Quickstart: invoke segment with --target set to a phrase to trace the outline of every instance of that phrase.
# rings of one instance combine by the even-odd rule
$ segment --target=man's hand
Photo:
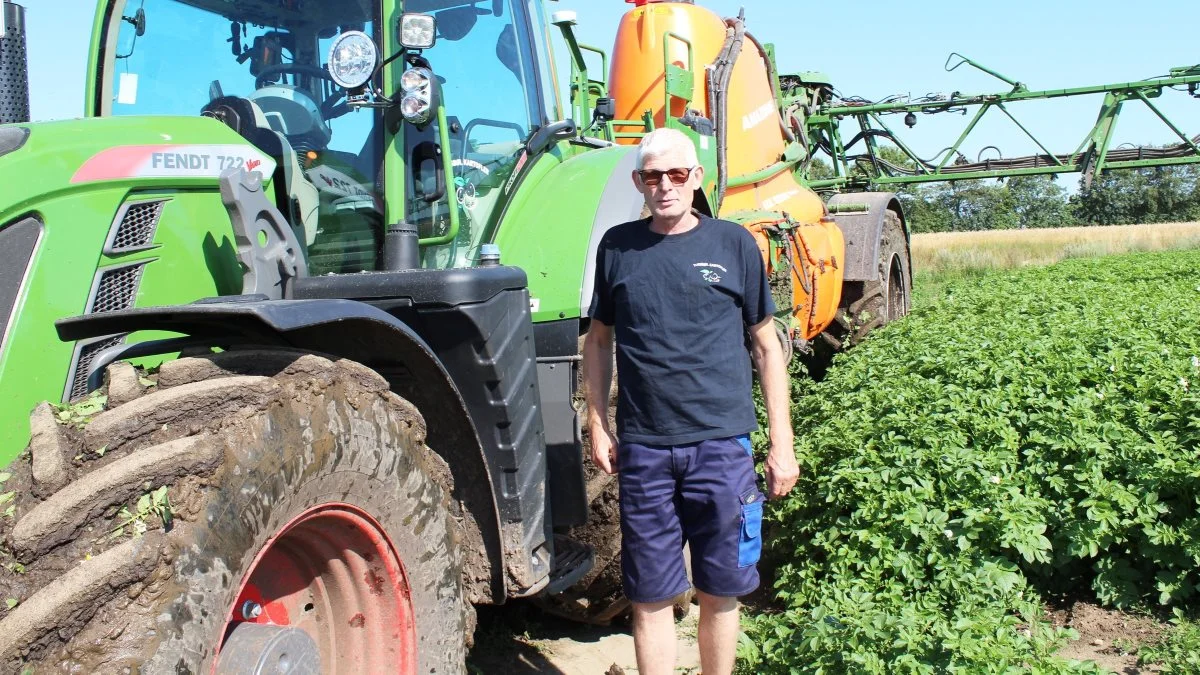
[[[765,465],[769,499],[777,499],[786,495],[796,483],[799,473],[793,445],[793,435],[790,418],[789,383],[781,346],[775,330],[773,317],[769,316],[749,330],[752,340],[751,355],[758,369],[768,420],[770,448]]]
[[[592,462],[607,474],[611,475],[617,473],[618,468],[617,459],[617,441],[615,437],[608,429],[601,428],[597,425],[590,428],[591,456]]]
[[[585,394],[587,405],[587,424],[591,446],[591,457],[594,464],[609,475],[617,473],[617,440],[611,432],[607,421],[613,358],[613,328],[593,318],[584,342],[583,363]]]
[[[789,444],[785,446],[772,445],[764,465],[768,491],[768,499],[775,500],[787,495],[792,489],[796,483],[800,472],[795,456],[794,448]]]

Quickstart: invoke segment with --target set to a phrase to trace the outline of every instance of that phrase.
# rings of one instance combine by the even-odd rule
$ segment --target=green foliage
[[[898,192],[913,232],[969,231],[1020,228],[1025,229],[1097,224],[1101,225],[1200,221],[1200,168],[1191,164],[1147,169],[1110,171],[1097,176],[1090,187],[1070,196],[1052,176],[1020,176],[999,180],[970,180],[884,187]],[[897,149],[882,148],[881,157],[895,164],[913,166]]]
[[[752,672],[1079,672],[1091,669],[1053,656],[1065,634],[1043,623],[1039,594],[1091,591],[1106,604],[1195,602],[1200,575],[1200,383],[1200,273],[1200,251],[1065,261],[1053,267],[982,275],[945,288],[939,300],[884,328],[840,358],[823,382],[805,382],[793,408],[802,476],[795,495],[773,510],[773,556],[783,559],[776,586],[784,611],[752,620],[740,652]]]
[[[111,536],[115,538],[125,535],[125,528],[129,528],[133,537],[142,536],[148,529],[147,519],[152,515],[159,517],[165,530],[170,529],[173,518],[172,508],[169,499],[167,486],[163,486],[153,491],[143,494],[138,500],[132,512],[128,507],[123,507],[117,515],[118,523],[113,529]]]
[[[1076,223],[1069,208],[1065,190],[1050,176],[1020,176],[1001,181],[987,180],[972,180],[901,187],[899,193],[913,232],[973,231],[1000,229],[1025,229],[1070,226]]]
[[[92,416],[104,411],[108,398],[99,390],[95,390],[86,397],[74,403],[68,404],[52,404],[56,410],[56,418],[60,424],[81,428],[91,421]]]
[[[3,507],[3,516],[11,518],[15,513],[15,503],[16,491],[5,491],[0,493],[0,507]],[[0,489],[13,475],[9,472],[0,472]]]
[[[1180,611],[1176,610],[1172,629],[1161,643],[1144,647],[1139,652],[1139,664],[1144,665],[1154,664],[1160,666],[1162,675],[1176,675],[1193,674],[1200,671],[1200,623],[1188,618]]]
[[[1075,218],[1084,223],[1106,224],[1181,222],[1200,220],[1200,167],[1192,165],[1107,172],[1097,177],[1089,188],[1072,197],[1070,205]]]

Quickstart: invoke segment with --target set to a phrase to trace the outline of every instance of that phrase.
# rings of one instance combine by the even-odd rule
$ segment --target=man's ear
[[[705,174],[703,165],[697,165],[693,171],[692,176],[694,183],[693,188],[698,189],[702,188]]]
[[[635,187],[639,193],[644,195],[646,191],[645,187],[640,180],[638,172],[636,170],[631,173],[631,178]]]

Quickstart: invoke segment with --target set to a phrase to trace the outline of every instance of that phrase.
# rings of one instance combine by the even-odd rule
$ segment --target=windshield
[[[239,132],[272,156],[257,128],[284,140],[277,181],[285,187],[278,203],[306,244],[310,272],[315,274],[375,269],[384,222],[383,137],[384,115],[376,109],[353,109],[345,105],[345,93],[328,79],[324,63],[334,38],[348,30],[362,30],[381,44],[379,0],[117,0],[111,4],[109,39],[101,74],[101,114],[128,115],[210,115],[229,122],[221,107],[246,111]],[[451,228],[450,209],[454,209],[461,227],[450,244],[423,247],[424,267],[471,267],[503,208],[510,177],[522,166],[523,141],[547,119],[542,87],[549,72],[539,73],[534,53],[546,53],[545,32],[532,30],[529,0],[406,0],[403,11],[434,14],[438,23],[437,43],[423,53],[441,85],[453,176],[444,181],[439,127],[436,121],[421,128],[403,124],[405,218],[425,238],[446,236]]]
[[[354,110],[344,104],[346,94],[329,79],[324,66],[332,42],[342,31],[361,30],[376,37],[376,0],[305,1],[301,0],[133,0],[115,3],[109,26],[120,25],[114,42],[110,42],[103,74],[103,113],[118,115],[210,115],[227,122],[235,118],[240,133],[281,161],[276,180],[285,184],[279,206],[305,241],[311,273],[348,272],[373,269],[382,221],[380,113],[369,110]]]
[[[417,225],[422,237],[441,236],[450,229],[448,208],[451,203],[459,212],[460,234],[449,245],[429,248],[423,255],[426,267],[459,267],[472,265],[477,260],[478,248],[500,213],[506,185],[520,159],[525,138],[545,120],[525,3],[502,0],[471,2],[437,0],[407,0],[404,11],[434,14],[439,32],[435,46],[423,53],[441,84],[442,101],[446,109],[454,176],[452,186],[446,186],[447,198],[431,204],[425,200],[437,192],[435,171],[440,168],[437,122],[422,129],[407,127],[405,145],[412,179],[406,192],[408,220]]]

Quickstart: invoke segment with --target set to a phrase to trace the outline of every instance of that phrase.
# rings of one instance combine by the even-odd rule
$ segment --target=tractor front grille
[[[115,218],[104,251],[105,255],[111,255],[141,250],[151,247],[156,228],[161,216],[166,199],[157,201],[141,202],[124,205]]]
[[[141,276],[147,260],[135,264],[99,270],[85,314],[91,314],[109,312],[133,308]],[[67,402],[88,394],[88,371],[96,356],[105,349],[124,343],[125,334],[105,336],[78,342],[63,397]]]
[[[134,265],[102,271],[98,282],[95,287],[95,291],[87,313],[100,313],[128,309],[133,306],[140,279],[145,263],[140,263]]]
[[[124,335],[103,337],[91,342],[80,341],[77,346],[73,369],[71,375],[68,394],[63,398],[69,401],[84,397],[88,392],[88,375],[91,364],[99,353],[111,347],[122,344],[125,340]]]

